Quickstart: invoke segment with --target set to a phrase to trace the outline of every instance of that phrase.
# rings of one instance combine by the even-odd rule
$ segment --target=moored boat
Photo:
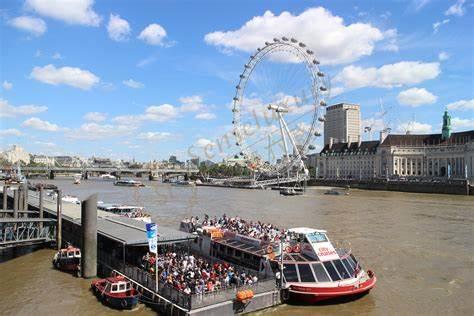
[[[110,174],[102,174],[101,176],[100,174],[100,178],[103,180],[116,180],[116,177]]]
[[[64,202],[76,204],[81,204],[81,202],[78,197],[70,195],[65,195],[62,197],[62,201]]]
[[[80,269],[81,253],[80,249],[69,245],[68,247],[60,250],[56,252],[52,260],[52,263],[55,268],[59,270],[80,274]]]
[[[327,300],[344,298],[353,299],[368,293],[376,284],[375,274],[370,270],[364,271],[349,247],[339,246],[335,247],[329,239],[325,230],[307,228],[279,229],[272,225],[241,220],[229,219],[225,216],[211,221],[204,220],[202,225],[194,218],[182,221],[179,229],[189,232],[195,232],[198,237],[197,242],[192,244],[193,249],[206,255],[258,270],[260,274],[269,274],[279,275],[283,271],[281,286],[287,297],[295,302],[314,303]]]
[[[134,288],[132,286],[131,282],[124,278],[125,277],[117,276],[115,277],[110,277],[93,281],[91,285],[92,290],[99,300],[110,307],[118,309],[131,309],[135,308],[139,301],[140,293]]]
[[[144,187],[145,186],[142,182],[131,179],[126,179],[122,180],[116,180],[114,183],[114,185],[119,186],[140,187]]]
[[[298,191],[294,190],[296,189],[290,188],[285,188],[280,190],[280,195],[288,196],[292,196],[301,195],[304,193],[300,191]]]
[[[112,213],[119,215],[123,217],[131,218],[142,221],[147,223],[151,223],[151,215],[145,212],[143,207],[138,206],[134,206],[115,204],[111,204],[100,202],[97,207],[100,210]]]

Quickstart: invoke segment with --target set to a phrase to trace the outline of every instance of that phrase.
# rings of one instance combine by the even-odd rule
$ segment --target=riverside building
[[[451,133],[451,118],[446,110],[443,116],[442,134],[416,134],[398,135],[392,134],[385,137],[382,133],[379,141],[333,143],[332,141],[325,145],[321,152],[310,158],[309,163],[315,168],[316,178],[339,179],[402,178],[412,177],[425,178],[466,179],[474,182],[474,130],[455,133]]]
[[[360,106],[356,104],[341,103],[329,106],[326,109],[324,128],[324,144],[327,145],[331,142],[335,144],[338,143],[346,143],[357,142],[361,139],[360,131],[361,129]]]

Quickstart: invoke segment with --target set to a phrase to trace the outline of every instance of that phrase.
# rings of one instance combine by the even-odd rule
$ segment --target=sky
[[[364,139],[375,138],[381,129],[389,127],[393,133],[440,133],[443,112],[447,109],[451,114],[454,131],[474,130],[473,70],[474,0],[314,1],[153,1],[33,0],[19,1],[5,0],[0,3],[0,147],[3,151],[15,143],[33,153],[110,157],[114,159],[161,160],[173,154],[182,160],[198,156],[216,161],[236,154],[235,142],[228,137],[232,124],[232,102],[241,72],[255,50],[274,38],[293,37],[306,44],[320,61],[320,68],[330,79],[331,97],[326,100],[328,104],[343,102],[361,104],[362,127],[371,126],[372,134],[362,132]],[[315,139],[316,150],[321,149],[321,139]],[[282,72],[274,80],[287,79]],[[278,63],[292,62],[284,59]]]

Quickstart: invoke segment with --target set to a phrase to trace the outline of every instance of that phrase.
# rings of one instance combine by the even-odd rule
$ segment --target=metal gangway
[[[56,220],[48,218],[9,218],[5,217],[0,219],[0,249],[18,246],[24,246],[45,243],[49,242],[55,239],[55,228]]]

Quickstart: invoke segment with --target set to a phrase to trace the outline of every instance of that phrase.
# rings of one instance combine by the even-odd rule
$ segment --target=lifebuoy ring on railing
[[[292,251],[292,247],[290,246],[286,246],[285,249],[286,254],[287,253],[291,253]]]
[[[300,244],[296,244],[293,248],[293,252],[298,253],[302,250],[301,249]]]

